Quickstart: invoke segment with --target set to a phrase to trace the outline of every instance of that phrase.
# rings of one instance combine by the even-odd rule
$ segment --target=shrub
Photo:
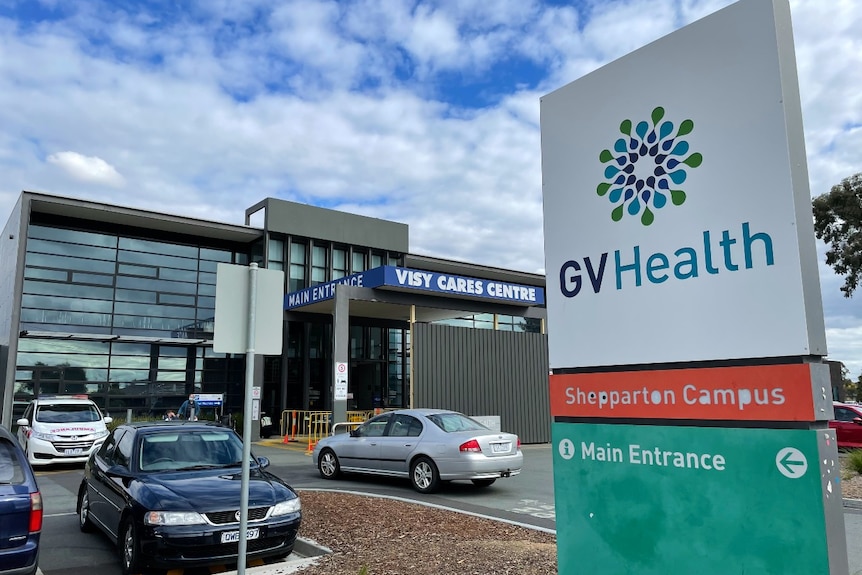
[[[862,450],[858,449],[850,452],[847,457],[847,461],[848,467],[857,473],[862,474]]]

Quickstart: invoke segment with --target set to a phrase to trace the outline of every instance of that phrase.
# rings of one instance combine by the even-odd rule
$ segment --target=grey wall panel
[[[452,409],[471,415],[500,415],[503,430],[517,433],[523,443],[550,443],[550,406],[549,402],[547,336],[542,334],[508,332],[419,323],[414,325],[412,342],[413,378],[415,406]]]
[[[347,244],[388,250],[403,253],[408,251],[409,241],[409,227],[405,224],[287,201],[267,198],[266,224],[269,231],[332,241]]]

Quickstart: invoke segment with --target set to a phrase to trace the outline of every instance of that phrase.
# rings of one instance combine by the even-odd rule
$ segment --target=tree
[[[837,274],[845,276],[844,285],[840,288],[846,297],[851,297],[862,279],[862,173],[857,173],[842,180],[840,184],[833,186],[828,193],[816,197],[813,201],[814,224],[816,237],[824,241],[828,246],[826,254],[826,262]]]

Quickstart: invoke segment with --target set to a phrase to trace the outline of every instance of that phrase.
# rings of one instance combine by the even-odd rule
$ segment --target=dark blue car
[[[43,516],[41,496],[34,473],[16,439],[6,428],[0,426],[0,575],[33,575],[37,570],[39,554],[39,543]]]
[[[114,430],[102,446],[86,463],[77,506],[80,527],[84,532],[97,527],[117,543],[124,575],[139,573],[142,568],[170,569],[236,563],[239,543],[242,458],[243,442],[233,429],[213,422],[175,421],[123,425]],[[301,520],[300,499],[294,490],[278,477],[266,471],[269,461],[262,457],[250,462],[246,547],[247,559],[284,557],[292,552]]]

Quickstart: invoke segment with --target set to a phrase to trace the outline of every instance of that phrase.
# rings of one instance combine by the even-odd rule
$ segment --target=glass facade
[[[542,333],[542,320],[538,318],[529,318],[500,314],[476,314],[472,315],[467,315],[456,318],[435,321],[434,323],[454,326],[459,327],[465,327],[479,329],[494,329],[502,331],[510,331],[530,333]]]
[[[36,224],[30,224],[28,236],[23,282],[20,330],[13,397],[19,404],[41,393],[87,393],[106,411],[131,408],[137,413],[158,414],[177,407],[190,392],[227,393],[231,384],[244,379],[244,357],[234,359],[197,344],[213,338],[216,272],[218,263],[248,264],[248,255],[239,251]],[[227,409],[237,409],[243,400],[241,395],[225,397]]]
[[[280,234],[240,245],[183,236],[140,237],[104,224],[91,227],[88,222],[63,222],[42,216],[29,225],[24,266],[20,327],[14,384],[15,409],[36,395],[51,393],[86,393],[113,417],[122,417],[129,408],[138,416],[160,417],[167,409],[177,410],[189,393],[223,393],[226,399],[223,414],[242,412],[246,356],[214,353],[212,348],[215,308],[216,272],[219,262],[246,265],[252,260],[285,272],[287,291],[295,291],[383,265],[403,266],[403,254]],[[290,409],[326,410],[332,408],[332,325],[325,320],[289,321],[284,356],[264,357],[262,411],[277,417],[283,405]],[[401,322],[354,317],[350,324],[348,409],[407,407],[410,402],[410,333]],[[479,329],[541,332],[541,320],[496,314],[474,314],[440,322]]]

